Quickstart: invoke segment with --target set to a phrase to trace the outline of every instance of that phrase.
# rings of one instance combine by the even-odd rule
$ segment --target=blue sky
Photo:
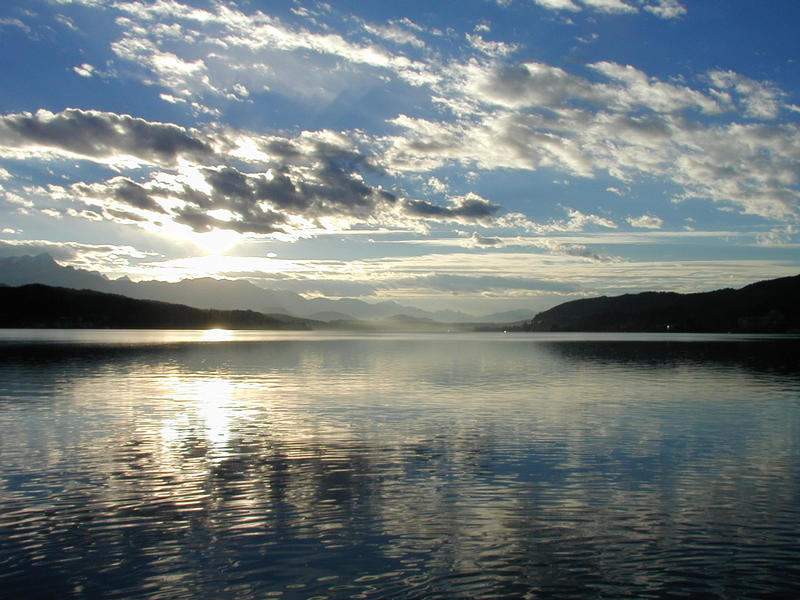
[[[292,290],[309,296],[352,297],[482,313],[518,308],[542,309],[578,297],[650,290],[701,291],[800,273],[798,210],[800,158],[800,75],[800,4],[788,1],[588,0],[474,0],[430,2],[267,2],[37,0],[3,3],[0,10],[0,255],[48,252],[63,264],[136,279],[177,279],[202,276],[245,278],[263,287]]]

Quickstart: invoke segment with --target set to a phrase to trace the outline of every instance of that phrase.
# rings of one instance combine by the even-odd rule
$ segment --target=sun
[[[214,229],[211,231],[193,235],[193,242],[205,250],[206,255],[220,255],[232,249],[241,239],[242,235],[235,231],[227,230]]]

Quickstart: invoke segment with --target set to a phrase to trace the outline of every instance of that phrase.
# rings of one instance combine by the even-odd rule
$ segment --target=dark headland
[[[740,289],[724,289],[702,293],[684,294],[669,292],[648,292],[610,297],[587,298],[564,303],[536,315],[532,320],[514,328],[519,331],[574,332],[631,332],[790,333],[800,332],[800,275],[752,283]]]
[[[282,315],[265,314],[249,310],[211,310],[157,301],[135,299],[120,295],[35,284],[16,287],[0,286],[0,328],[56,328],[197,329],[221,328],[230,329],[277,329],[310,330],[315,321]]]

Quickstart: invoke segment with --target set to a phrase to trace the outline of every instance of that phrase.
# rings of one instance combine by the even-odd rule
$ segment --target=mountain
[[[79,290],[34,284],[17,287],[0,287],[0,327],[29,328],[125,328],[198,329],[220,328],[239,329],[295,329],[307,330],[319,323],[280,315],[270,315],[244,310],[211,310],[149,300],[142,300],[89,290]]]
[[[105,288],[111,283],[108,279],[99,274],[70,267],[64,267],[55,262],[49,254],[44,253],[34,256],[19,256],[4,258],[0,258],[0,282],[10,286],[18,286],[33,283],[42,283],[54,286],[81,289],[97,289],[101,291],[109,291],[99,288]]]
[[[200,308],[229,310],[244,309],[267,313],[281,313],[304,318],[313,318],[314,314],[337,313],[336,319],[386,319],[398,314],[451,322],[473,322],[477,319],[471,315],[454,311],[431,312],[401,305],[391,301],[371,303],[355,299],[306,298],[288,290],[267,290],[243,280],[219,280],[211,278],[188,279],[173,283],[158,281],[133,282],[126,278],[111,280],[97,273],[59,265],[48,253],[35,256],[20,256],[0,259],[0,284],[15,286],[35,283],[77,289],[88,289],[101,292],[119,294],[133,298],[183,304]]]
[[[672,292],[649,292],[611,297],[590,298],[567,302],[538,314],[521,329],[537,331],[704,332],[800,332],[800,275],[753,283],[738,290],[728,288],[710,292],[690,294],[680,294]]]

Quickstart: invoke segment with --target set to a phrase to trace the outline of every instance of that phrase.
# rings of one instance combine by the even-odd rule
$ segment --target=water
[[[268,332],[6,331],[0,334],[0,595],[11,598],[754,598],[799,597],[800,579],[800,339],[774,337],[535,334],[368,335]]]

